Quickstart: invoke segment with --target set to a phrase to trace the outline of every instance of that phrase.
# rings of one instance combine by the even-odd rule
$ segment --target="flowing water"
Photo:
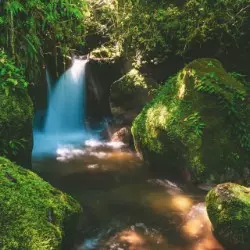
[[[82,233],[73,249],[78,250],[223,250],[212,234],[204,203],[205,193],[195,188],[165,179],[160,179],[152,177],[147,168],[135,152],[129,150],[125,145],[117,143],[103,143],[89,139],[80,148],[72,145],[65,145],[58,149],[55,157],[39,159],[33,158],[33,166],[39,174],[55,186],[75,197],[82,205],[85,219],[82,223]]]
[[[44,130],[34,132],[35,144],[33,154],[33,169],[53,185],[75,197],[82,204],[84,217],[77,227],[81,231],[72,250],[223,250],[212,234],[204,203],[205,192],[190,186],[173,181],[152,176],[147,167],[137,154],[130,150],[128,146],[118,142],[105,142],[99,141],[84,129],[84,77],[85,61],[75,60],[72,66],[61,78],[55,88],[50,88],[48,113]]]
[[[55,89],[51,93],[49,103],[47,118],[45,126],[45,134],[59,134],[60,136],[67,133],[68,134],[77,131],[81,131],[83,127],[84,121],[84,83],[85,79],[84,77],[86,61],[82,60],[74,59],[72,67],[64,73],[57,83]]]
[[[87,61],[83,60],[74,59],[71,66],[59,79],[55,87],[51,86],[51,85],[47,71],[48,91],[48,99],[49,99],[46,119],[44,127],[42,131],[35,131],[34,136],[35,145],[34,143],[33,155],[39,156],[47,154],[54,154],[59,146],[68,143],[75,143],[73,144],[81,143],[83,139],[87,139],[88,135],[85,128],[85,116],[84,112],[85,108],[85,69]]]

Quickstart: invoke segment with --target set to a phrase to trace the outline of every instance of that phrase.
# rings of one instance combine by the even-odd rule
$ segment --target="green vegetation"
[[[136,95],[139,92],[145,92],[146,89],[146,94],[149,90],[148,89],[149,87],[143,75],[141,75],[139,71],[135,69],[131,69],[128,73],[118,80],[116,81],[112,84],[110,93],[111,95],[111,100],[115,102],[119,102],[122,104],[125,100],[131,101],[131,97],[132,98],[136,96],[137,99],[141,97],[140,95]]]
[[[132,131],[137,150],[141,152],[145,159],[149,161],[153,167],[162,166],[166,172],[175,172],[178,168],[180,172],[184,168],[190,173],[194,181],[203,182],[220,182],[239,179],[247,172],[247,165],[249,161],[249,144],[250,140],[249,125],[249,107],[245,104],[246,96],[246,87],[234,78],[225,72],[220,62],[214,59],[198,59],[189,64],[175,76],[169,79],[165,86],[161,89],[156,97],[143,110],[133,123]],[[249,175],[244,175],[247,180]]]
[[[204,56],[217,56],[225,62],[229,60],[228,67],[236,69],[241,72],[247,69],[244,63],[249,61],[249,45],[244,41],[248,41],[250,18],[250,8],[248,0],[242,0],[236,1],[232,0],[214,1],[209,0],[199,1],[195,0],[179,1],[166,0],[150,1],[141,0],[115,1],[102,1],[97,3],[89,0],[90,18],[86,20],[86,26],[89,35],[94,34],[102,38],[102,45],[111,48],[115,48],[127,57],[134,57],[135,61],[146,62],[152,62],[156,64],[170,59],[173,64],[176,57],[182,57],[189,61],[197,57]]]
[[[130,125],[135,118],[141,111],[150,99],[152,94],[155,90],[155,85],[146,77],[140,73],[137,69],[133,68],[129,72],[119,79],[112,84],[110,90],[110,102],[113,115],[129,124]]]
[[[235,184],[229,183],[219,185],[208,193],[206,200],[207,209],[209,217],[213,225],[214,231],[216,235],[223,244],[230,249],[238,249],[245,250],[249,249],[250,241],[249,237],[250,231],[250,190],[245,187]]]
[[[0,125],[0,155],[5,156],[16,161],[24,166],[28,166],[30,163],[30,158],[33,144],[32,137],[33,105],[27,91],[27,87],[28,83],[24,80],[23,71],[15,66],[13,62],[7,58],[6,54],[2,51],[0,51]]]
[[[35,174],[18,166],[6,159],[0,157],[0,180],[1,184],[0,201],[0,209],[1,213],[0,220],[1,227],[0,228],[1,249],[5,250],[14,249],[46,250],[59,248],[61,244],[65,231],[69,225],[69,219],[76,218],[81,214],[81,209],[79,204],[71,197],[54,188]]]
[[[7,56],[3,50],[0,50],[0,69],[1,67],[0,74],[0,81],[1,83],[0,88],[4,91],[7,96],[12,92],[18,91],[27,88],[28,84],[25,80],[23,74],[23,70],[19,68],[16,67],[13,61],[9,60]]]
[[[70,51],[77,45],[83,44],[84,40],[84,14],[86,11],[86,2],[83,0],[63,0],[59,1],[55,0],[50,1],[34,0],[25,1],[17,0],[6,0],[1,4],[0,31],[1,35],[0,40],[0,47],[3,47],[19,66],[23,67],[29,80],[35,82],[40,80],[46,55],[52,55],[56,57],[60,54],[67,56],[70,55]]]
[[[46,93],[45,78],[47,68],[53,82],[70,63],[71,55],[89,55],[94,60],[89,65],[90,73],[101,72],[100,76],[93,86],[86,86],[89,92],[88,101],[94,103],[99,98],[105,112],[110,115],[110,108],[106,99],[110,98],[112,112],[119,124],[131,125],[131,121],[138,115],[133,124],[132,131],[136,148],[153,169],[162,169],[165,173],[184,174],[186,178],[198,183],[218,183],[228,181],[236,181],[249,184],[250,176],[250,83],[250,42],[250,0],[158,0],[154,1],[142,0],[2,0],[0,7],[0,155],[9,159],[25,167],[31,167],[33,105],[28,92],[32,94],[36,109],[45,108],[45,96],[37,97],[36,92]],[[81,212],[80,206],[71,198],[52,187],[33,173],[17,166],[4,158],[0,158],[0,249],[59,249],[70,219],[75,219]],[[208,212],[216,233],[224,244],[248,250],[250,243],[248,238],[250,231],[250,202],[248,189],[234,184],[225,184],[213,189],[207,196]],[[227,73],[222,64],[231,72]]]

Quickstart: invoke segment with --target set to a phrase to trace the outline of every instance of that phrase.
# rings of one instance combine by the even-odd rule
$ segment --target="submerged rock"
[[[111,140],[113,142],[123,142],[125,144],[130,144],[132,140],[130,139],[132,139],[131,130],[129,127],[124,127],[120,129],[112,135]]]
[[[246,87],[226,72],[220,62],[214,59],[198,59],[189,64],[175,76],[169,79],[166,85],[161,89],[153,100],[145,106],[143,110],[133,123],[132,131],[136,148],[153,167],[167,173],[179,174],[184,173],[185,177],[195,182],[206,183],[215,183],[243,179],[243,175],[247,181],[249,176],[243,174],[249,172],[250,148],[250,144],[249,107],[244,101],[246,97]]]
[[[60,248],[63,239],[68,236],[69,230],[71,234],[81,213],[81,207],[74,199],[58,190],[54,188],[48,183],[43,180],[34,173],[18,166],[4,158],[0,158],[0,226],[0,248],[4,250],[11,249],[28,249],[32,250],[43,249],[56,249]]]
[[[224,246],[228,249],[249,250],[250,242],[250,237],[249,239],[250,231],[250,190],[245,187],[235,184],[229,183],[219,185],[213,189],[209,192],[206,198],[206,202],[207,210],[208,214],[213,226],[215,234]]]

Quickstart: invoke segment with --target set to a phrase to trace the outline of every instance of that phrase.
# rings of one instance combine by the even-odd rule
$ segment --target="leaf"
[[[19,12],[23,11],[25,10],[23,5],[18,1],[14,0],[10,1],[9,0],[7,4],[6,5],[6,10],[11,12],[15,15]]]
[[[6,96],[9,96],[10,89],[8,88],[10,87],[5,87],[4,90]]]

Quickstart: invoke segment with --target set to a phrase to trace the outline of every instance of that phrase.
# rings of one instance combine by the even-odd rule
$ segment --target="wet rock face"
[[[95,58],[91,58],[88,63],[86,69],[86,108],[87,116],[95,120],[100,121],[104,118],[111,116],[111,111],[109,101],[110,87],[112,83],[118,79],[121,75],[122,62],[119,58],[115,61],[111,60],[107,60]]]
[[[159,168],[162,173],[180,175],[193,182],[206,184],[240,180],[247,181],[249,175],[244,173],[249,172],[250,149],[249,124],[249,109],[244,102],[247,90],[246,86],[227,73],[219,61],[214,59],[206,58],[193,61],[176,75],[170,78],[166,84],[158,91],[154,99],[146,105],[142,111],[133,122],[132,131],[136,148],[149,163],[156,172]],[[244,129],[240,129],[243,124]]]
[[[0,181],[1,185],[0,192],[0,212],[1,210],[0,223],[1,227],[0,229],[1,249],[55,249],[59,249],[63,240],[67,237],[69,233],[73,235],[76,225],[81,214],[81,207],[74,199],[58,190],[54,188],[31,171],[22,168],[4,158],[0,158]]]
[[[249,250],[250,242],[250,237],[249,239],[250,231],[250,190],[246,187],[231,183],[225,183],[217,186],[209,192],[206,198],[206,202],[207,210],[208,214],[213,226],[215,235],[227,249]]]

